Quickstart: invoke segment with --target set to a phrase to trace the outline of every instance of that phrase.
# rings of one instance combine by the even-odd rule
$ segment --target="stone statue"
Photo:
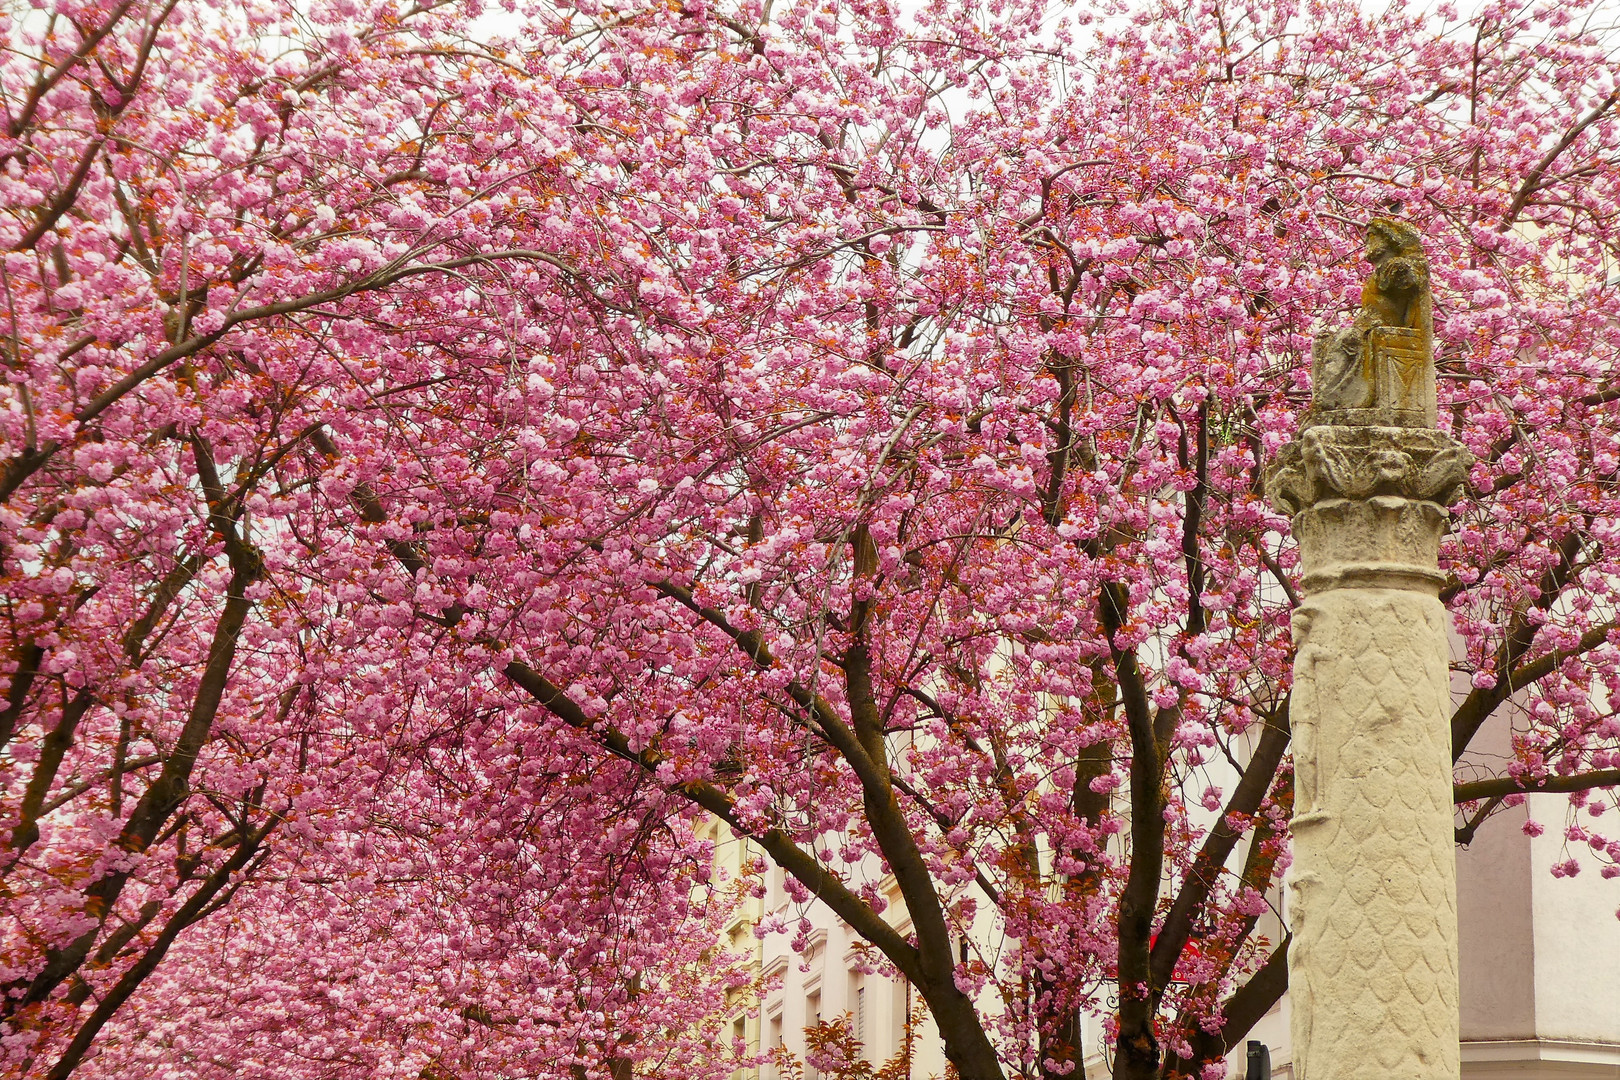
[[[1386,219],[1374,219],[1368,226],[1366,257],[1375,268],[1373,276],[1365,283],[1362,296],[1363,311],[1359,319],[1369,327],[1381,326],[1417,329],[1432,335],[1432,303],[1428,264],[1416,230],[1407,224]]]
[[[1432,302],[1428,264],[1417,231],[1403,222],[1374,218],[1367,230],[1366,257],[1374,268],[1362,291],[1362,308],[1350,328],[1319,334],[1314,345],[1312,370],[1313,406],[1305,426],[1319,423],[1433,428],[1437,421],[1434,388]]]

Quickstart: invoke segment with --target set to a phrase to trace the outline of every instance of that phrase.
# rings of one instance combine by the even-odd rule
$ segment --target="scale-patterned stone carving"
[[[1436,598],[1405,589],[1335,588],[1308,599],[1293,617],[1297,650],[1292,710],[1296,763],[1295,859],[1290,881],[1291,989],[1295,1019],[1294,1075],[1305,1080],[1455,1080],[1458,1074],[1456,911],[1447,705],[1449,700],[1446,613]]]
[[[1471,459],[1462,445],[1436,429],[1428,266],[1414,232],[1401,223],[1375,221],[1368,231],[1368,257],[1375,267],[1353,327],[1319,336],[1313,366],[1315,398],[1300,439],[1283,448],[1267,469],[1268,495],[1290,519],[1300,546],[1305,600],[1294,614],[1295,666],[1291,707],[1297,791],[1288,915],[1293,938],[1289,959],[1295,1080],[1457,1080],[1460,1075],[1447,614],[1439,600],[1438,544],[1449,516],[1445,506],[1462,495]]]

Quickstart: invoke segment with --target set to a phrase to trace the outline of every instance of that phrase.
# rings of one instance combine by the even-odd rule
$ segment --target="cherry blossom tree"
[[[467,268],[563,265],[553,252],[487,244],[489,228],[515,242],[521,215],[552,192],[546,164],[511,152],[568,142],[567,107],[542,85],[529,86],[530,122],[503,128],[497,114],[506,62],[471,43],[459,5],[202,5],[167,1],[7,10],[0,87],[6,108],[1,279],[8,315],[2,495],[6,698],[0,716],[0,795],[6,838],[0,857],[0,1051],[7,1073],[65,1077],[90,1060],[116,1076],[176,1069],[236,1075],[350,1067],[370,1075],[450,1075],[538,1055],[558,1070],[618,1068],[636,1052],[714,1074],[697,1041],[742,973],[714,945],[729,900],[689,901],[708,860],[663,793],[617,769],[511,729],[524,717],[439,669],[413,672],[354,626],[356,603],[370,613],[373,595],[352,577],[370,551],[342,545],[318,514],[341,481],[321,417],[350,405],[424,404],[437,378],[409,390],[374,383],[393,360],[379,340],[427,357],[451,346],[469,317],[489,331]],[[323,582],[305,557],[312,542],[346,572]],[[350,483],[346,508],[377,522],[381,504]]]
[[[65,5],[7,21],[4,282],[11,321],[4,446],[6,646],[5,1054],[22,1072],[476,1075],[725,1075],[737,1063],[703,1036],[747,972],[718,952],[689,814],[718,815],[788,873],[793,896],[822,900],[919,992],[961,1077],[1066,1076],[1076,1067],[1081,1012],[1107,1014],[1116,1077],[1219,1076],[1219,1061],[1285,989],[1285,948],[1263,921],[1287,858],[1289,613],[1297,587],[1285,520],[1262,500],[1260,470],[1304,408],[1312,326],[1351,305],[1362,224],[1395,213],[1424,231],[1435,279],[1442,419],[1480,461],[1441,557],[1460,640],[1454,732],[1461,841],[1526,791],[1570,791],[1572,862],[1613,875],[1620,849],[1602,828],[1620,773],[1615,626],[1620,90],[1603,4],[1489,5],[1474,15],[1322,3],[1147,0],[1084,14],[1031,3],[626,3],[520,4],[491,31],[468,5]],[[987,911],[1010,945],[962,960],[958,944]],[[1486,723],[1513,725],[1512,761],[1468,756]],[[904,899],[910,935],[883,917],[891,893]]]

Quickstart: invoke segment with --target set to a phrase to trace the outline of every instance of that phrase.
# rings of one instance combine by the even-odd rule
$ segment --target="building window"
[[[858,972],[850,972],[850,1009],[852,1020],[853,1037],[859,1046],[862,1059],[869,1061],[873,1058],[866,1047],[869,1036],[866,1001],[866,990],[862,973]]]
[[[731,1027],[732,1040],[734,1049],[740,1046],[739,1053],[744,1054],[748,1053],[746,1016],[739,1016],[733,1020]],[[743,1080],[747,1075],[749,1071],[746,1067],[739,1066],[732,1074],[734,1080]]]
[[[768,1049],[774,1052],[780,1052],[784,1046],[784,1025],[782,1015],[778,1013],[770,1018],[768,1030]],[[767,1080],[779,1080],[782,1074],[779,1062],[774,1060],[767,1065]]]
[[[817,990],[807,996],[805,1026],[807,1033],[821,1024],[821,993]],[[805,1080],[820,1080],[819,1070],[806,1059]],[[809,1041],[807,1037],[806,1044],[807,1054],[809,1047]]]
[[[902,1054],[905,1063],[906,1073],[909,1077],[910,1061],[910,990],[908,981],[902,978],[891,983],[890,1024],[890,1038],[884,1049],[884,1059]]]

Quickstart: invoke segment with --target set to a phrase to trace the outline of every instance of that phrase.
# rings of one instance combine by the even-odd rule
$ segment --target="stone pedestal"
[[[1458,443],[1432,428],[1319,425],[1280,452],[1267,477],[1273,503],[1290,515],[1301,550],[1305,598],[1292,620],[1296,653],[1291,711],[1296,783],[1288,914],[1293,937],[1289,958],[1295,1080],[1457,1080],[1460,1068],[1447,615],[1439,599],[1438,544],[1470,460]]]

